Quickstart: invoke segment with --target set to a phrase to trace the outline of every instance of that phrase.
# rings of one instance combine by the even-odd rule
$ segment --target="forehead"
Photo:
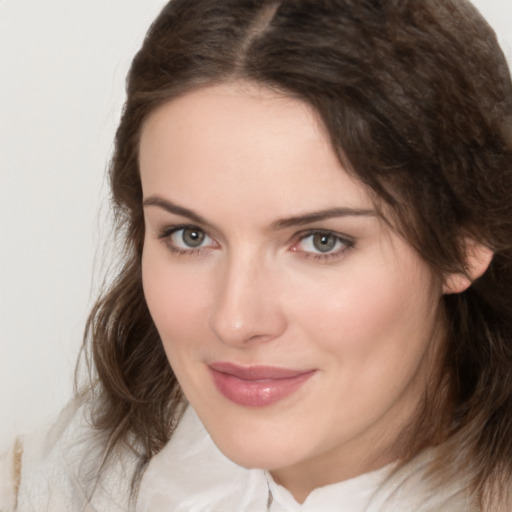
[[[292,214],[305,208],[319,209],[334,206],[369,207],[373,204],[365,187],[357,180],[348,175],[340,163],[315,112],[305,103],[256,85],[244,83],[231,83],[199,89],[171,101],[157,109],[148,119],[143,127],[140,148],[140,167],[144,195],[159,194],[190,202],[200,199],[209,203],[221,200],[233,207],[264,207],[274,209],[275,213]]]

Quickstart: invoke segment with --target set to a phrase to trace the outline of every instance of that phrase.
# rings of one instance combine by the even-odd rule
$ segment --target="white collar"
[[[138,512],[254,512],[327,512],[343,510],[349,512],[364,512],[373,495],[388,475],[389,467],[342,482],[314,490],[302,505],[298,504],[289,491],[275,483],[266,471],[242,468],[224,456],[216,446],[193,410],[189,405],[170,441],[159,454],[152,459],[142,479],[136,510]],[[272,498],[269,505],[269,490]]]
[[[391,471],[391,465],[375,471],[361,475],[351,479],[314,489],[307,497],[303,504],[297,503],[290,492],[285,488],[279,485],[268,475],[268,484],[272,497],[272,506],[268,508],[270,512],[278,511],[295,512],[337,512],[341,511],[354,512],[364,512],[368,510],[373,497]]]

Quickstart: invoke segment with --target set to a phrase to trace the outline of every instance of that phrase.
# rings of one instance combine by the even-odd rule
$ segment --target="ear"
[[[467,273],[457,273],[449,274],[446,278],[443,285],[443,294],[450,294],[461,293],[470,287],[473,282],[484,274],[491,262],[494,252],[490,249],[482,244],[476,242],[472,239],[466,238],[464,242],[467,261]]]

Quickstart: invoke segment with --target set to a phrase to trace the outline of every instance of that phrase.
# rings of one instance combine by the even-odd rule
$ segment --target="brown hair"
[[[109,434],[109,449],[125,441],[140,452],[140,470],[169,440],[182,396],[145,303],[141,282],[141,259],[144,232],[138,152],[140,130],[147,116],[163,103],[201,86],[233,80],[249,80],[299,98],[313,106],[322,120],[342,163],[374,192],[393,212],[398,228],[439,276],[452,272],[466,272],[465,235],[491,248],[496,253],[487,272],[463,293],[445,296],[446,343],[440,370],[449,392],[428,394],[418,417],[422,419],[421,429],[412,427],[407,453],[410,459],[425,447],[445,441],[446,450],[437,457],[439,476],[455,461],[471,470],[471,488],[485,505],[486,490],[512,477],[512,86],[508,68],[491,29],[467,0],[174,0],[166,6],[151,27],[128,75],[126,104],[117,134],[110,175],[117,230],[125,242],[123,267],[93,309],[87,325],[85,351],[92,358],[97,377],[94,389],[96,427]]]

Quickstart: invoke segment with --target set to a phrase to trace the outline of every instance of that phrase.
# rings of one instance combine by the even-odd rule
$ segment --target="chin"
[[[263,447],[259,445],[254,445],[250,447],[239,448],[231,445],[227,446],[222,446],[216,442],[218,447],[223,453],[228,458],[238,465],[248,469],[264,469],[270,471],[285,467],[290,466],[297,462],[297,454],[295,451],[293,458],[287,454],[282,452],[282,446],[278,452],[272,452],[272,446],[267,445]]]
[[[254,468],[272,470],[292,465],[302,458],[298,452],[297,447],[305,444],[289,434],[284,437],[279,434],[279,430],[269,425],[244,425],[241,421],[224,426],[220,425],[211,426],[206,423],[205,425],[217,447],[228,458],[240,466],[250,469]],[[231,425],[238,425],[234,430]]]

